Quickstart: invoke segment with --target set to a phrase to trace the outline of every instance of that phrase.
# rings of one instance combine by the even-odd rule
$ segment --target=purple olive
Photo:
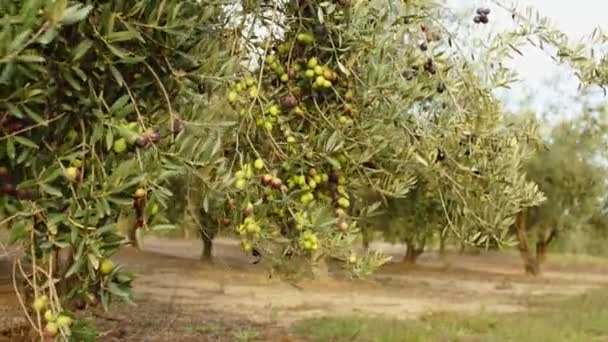
[[[295,97],[291,95],[287,95],[281,100],[281,104],[283,108],[288,109],[290,109],[296,106],[297,105],[297,101]]]
[[[161,139],[161,135],[159,130],[157,129],[155,129],[149,136],[149,138],[150,142],[154,143],[158,143]]]
[[[136,140],[136,145],[140,147],[144,147],[148,145],[149,141],[148,138],[142,135],[140,135]]]
[[[8,194],[11,195],[15,194],[16,190],[16,187],[14,183],[6,182],[7,183],[3,183],[0,189],[1,189],[2,193]]]
[[[29,200],[33,199],[34,195],[33,191],[29,190],[17,190],[15,195],[18,199],[23,200]]]

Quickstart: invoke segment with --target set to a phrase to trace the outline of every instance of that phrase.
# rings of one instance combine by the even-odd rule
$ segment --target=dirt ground
[[[214,250],[215,260],[213,266],[199,262],[200,244],[198,240],[164,240],[147,237],[142,250],[124,249],[114,259],[139,275],[135,282],[136,306],[118,305],[109,313],[99,313],[94,317],[102,334],[101,341],[306,341],[288,334],[288,327],[298,320],[329,315],[360,314],[382,314],[404,319],[414,318],[430,312],[449,311],[473,313],[481,310],[507,312],[524,310],[531,301],[548,297],[575,295],[597,287],[608,286],[608,264],[603,259],[550,256],[542,278],[533,278],[523,275],[521,263],[516,254],[500,253],[485,253],[478,255],[461,255],[453,252],[442,258],[434,253],[425,253],[415,267],[407,267],[399,262],[404,247],[377,243],[371,247],[392,256],[394,260],[366,281],[323,280],[307,281],[294,286],[269,277],[263,265],[253,265],[234,240],[217,239]]]
[[[381,250],[395,259],[367,281],[316,280],[299,283],[296,287],[268,277],[263,266],[250,264],[250,260],[240,249],[235,241],[220,238],[216,243],[214,265],[208,265],[199,263],[200,245],[197,240],[164,240],[147,238],[142,251],[126,249],[116,256],[116,261],[123,263],[139,275],[135,283],[137,307],[121,307],[111,315],[116,321],[109,321],[106,340],[124,340],[126,334],[144,341],[166,341],[169,335],[176,341],[302,341],[287,334],[288,327],[298,320],[329,315],[360,314],[382,314],[404,319],[417,317],[430,312],[449,311],[474,313],[481,310],[507,312],[525,310],[530,301],[549,296],[563,296],[579,294],[591,289],[608,285],[608,263],[601,259],[554,256],[545,266],[542,279],[524,276],[518,255],[491,253],[484,253],[480,255],[460,255],[453,252],[442,258],[433,253],[424,254],[416,267],[405,267],[400,261],[403,247],[376,243],[371,247]],[[116,338],[115,322],[131,322],[132,329],[122,329]]]

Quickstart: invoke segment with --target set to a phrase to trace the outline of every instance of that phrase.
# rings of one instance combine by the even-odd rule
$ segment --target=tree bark
[[[539,233],[538,235],[538,239],[536,243],[536,256],[539,264],[543,263],[546,259],[547,249],[549,245],[557,235],[557,231],[555,229],[551,229],[549,236],[545,238],[545,234]]]
[[[201,256],[201,261],[209,263],[212,263],[213,259],[212,253],[213,243],[213,238],[207,230],[203,229],[201,231],[201,237],[203,244],[203,248]]]
[[[445,247],[447,236],[447,234],[440,233],[439,240],[439,250],[438,252],[441,257],[445,256]]]
[[[366,252],[367,251],[369,250],[370,240],[369,231],[368,233],[366,229],[363,229],[362,232],[362,245]]]
[[[460,243],[459,250],[459,254],[461,255],[465,254],[466,250],[466,246],[465,243],[461,242]]]
[[[205,262],[212,263],[213,259],[212,251],[213,247],[213,240],[218,232],[219,222],[211,218],[209,214],[200,209],[199,212],[199,224],[201,225],[199,228],[200,236],[203,244],[203,248],[201,256],[201,261]]]
[[[523,211],[517,214],[515,221],[516,234],[518,239],[518,247],[521,256],[524,262],[524,266],[526,274],[536,276],[540,275],[540,266],[538,260],[535,255],[533,255],[530,249],[526,232],[527,226],[526,213]]]
[[[407,241],[406,242],[406,250],[403,261],[406,264],[411,265],[415,264],[418,258],[424,251],[424,242],[423,242],[421,247],[417,247],[415,242],[411,240]]]

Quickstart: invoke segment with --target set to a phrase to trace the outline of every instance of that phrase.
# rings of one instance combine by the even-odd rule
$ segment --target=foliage
[[[398,94],[405,94],[395,105],[394,112],[399,113],[397,125],[407,133],[407,141],[404,147],[411,151],[412,157],[407,169],[418,181],[413,196],[393,201],[387,215],[382,215],[379,222],[373,224],[385,233],[385,237],[390,240],[427,236],[439,230],[444,234],[449,233],[466,244],[483,245],[510,243],[509,228],[517,212],[542,202],[544,197],[535,184],[524,178],[523,165],[538,148],[539,137],[536,125],[523,121],[514,126],[505,121],[505,113],[492,91],[507,86],[516,80],[512,73],[499,61],[511,59],[510,50],[473,46],[466,32],[473,29],[473,23],[462,23],[456,32],[446,31],[447,25],[434,21],[445,13],[442,6],[421,6],[418,13],[413,5],[405,8],[411,21],[397,32],[403,35],[403,44],[395,38],[384,46],[379,60],[373,62],[383,68],[383,82],[399,84]],[[398,72],[388,72],[389,65]],[[495,68],[487,68],[491,61]],[[388,219],[391,224],[383,224]]]
[[[240,215],[233,217],[247,251],[255,246],[280,264],[283,255],[319,258],[327,254],[349,261],[344,242],[353,241],[355,223],[369,215],[378,207],[377,201],[399,203],[419,180],[432,213],[441,213],[436,225],[449,228],[459,239],[476,244],[505,241],[515,214],[524,208],[536,205],[544,199],[536,186],[526,180],[521,166],[535,149],[536,129],[532,124],[508,128],[503,122],[503,112],[490,90],[504,83],[486,82],[477,77],[462,53],[451,48],[451,39],[442,39],[442,27],[432,22],[440,9],[423,0],[407,3],[374,1],[349,4],[295,1],[273,8],[278,17],[286,19],[285,31],[274,35],[257,46],[259,67],[235,84],[225,97],[241,116],[236,144],[236,188]],[[427,224],[421,211],[417,216],[407,218],[416,224],[400,226],[397,231],[416,230],[400,236],[415,235]],[[333,218],[327,207],[338,208]],[[343,212],[354,206],[349,219]],[[410,209],[420,211],[420,202]],[[318,246],[329,247],[320,252]],[[417,41],[424,38],[424,47]]]
[[[460,48],[462,42],[441,25],[442,7],[431,1],[290,1],[286,2],[144,1],[69,2],[64,0],[0,1],[0,175],[2,198],[0,208],[11,223],[11,240],[23,244],[34,270],[31,277],[39,322],[42,308],[67,315],[53,282],[62,277],[75,281],[70,294],[107,305],[113,296],[129,300],[132,276],[108,259],[125,241],[114,229],[120,211],[135,210],[138,229],[173,229],[163,210],[172,207],[182,181],[192,208],[205,212],[213,221],[233,223],[246,251],[258,248],[282,273],[303,273],[327,256],[338,257],[357,275],[365,275],[384,261],[379,255],[356,256],[350,251],[363,219],[375,214],[382,203],[415,211],[404,231],[388,230],[389,234],[402,237],[423,227],[421,207],[436,215],[435,227],[447,228],[459,239],[473,244],[504,243],[514,215],[545,200],[537,186],[524,177],[523,166],[537,148],[537,127],[529,122],[507,125],[502,108],[491,92],[516,80],[512,72],[501,64],[532,33],[565,50],[568,44],[556,30],[527,28],[494,38],[477,62]],[[570,52],[567,60],[582,72],[584,80],[604,85],[600,65]],[[60,251],[73,250],[66,271],[57,268]],[[256,39],[260,28],[272,33],[267,39]],[[475,63],[487,65],[496,61],[496,69],[476,68]],[[61,334],[70,335],[69,323],[60,325]],[[222,81],[228,77],[233,81],[227,91]],[[423,197],[424,204],[408,204]]]
[[[160,229],[170,228],[160,209],[168,206],[171,193],[166,187],[168,179],[187,170],[211,168],[218,158],[220,142],[213,126],[207,125],[199,86],[215,87],[209,80],[230,71],[231,63],[225,47],[222,6],[209,3],[189,1],[136,1],[78,2],[35,0],[25,2],[4,0],[0,4],[0,124],[0,159],[2,178],[2,214],[12,222],[11,239],[24,245],[29,262],[35,267],[31,279],[40,316],[47,307],[50,315],[65,311],[54,285],[55,281],[65,277],[73,280],[70,296],[82,297],[93,303],[101,301],[105,308],[113,296],[129,300],[132,276],[119,266],[115,267],[108,259],[125,241],[116,232],[114,226],[119,212],[130,207],[137,212],[139,228]],[[47,318],[46,335],[56,334],[70,335],[70,326],[65,319],[55,324]],[[71,249],[73,253],[64,272],[57,268],[59,253]]]
[[[582,113],[579,117],[559,123],[552,130],[547,140],[546,147],[538,152],[526,165],[527,177],[534,181],[546,195],[548,201],[529,211],[528,220],[530,228],[538,234],[541,240],[556,234],[567,236],[568,232],[575,233],[576,231],[592,233],[602,215],[607,184],[605,180],[606,168],[604,164],[606,159],[605,151],[606,147],[605,106],[594,107],[585,105]]]

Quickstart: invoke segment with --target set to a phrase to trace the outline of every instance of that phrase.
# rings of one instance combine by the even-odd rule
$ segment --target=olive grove
[[[543,145],[534,121],[507,123],[505,111],[492,91],[509,86],[517,77],[499,61],[508,60],[521,44],[535,37],[559,49],[558,57],[578,70],[583,83],[605,85],[605,67],[546,25],[512,11],[521,24],[517,30],[493,37],[489,46],[474,46],[474,59],[462,38],[440,20],[447,16],[443,6],[432,1],[343,0],[237,1],[114,0],[108,1],[0,0],[0,182],[2,223],[9,226],[11,243],[21,246],[23,252],[14,269],[26,278],[24,303],[32,326],[40,337],[68,339],[78,333],[76,320],[74,301],[107,307],[114,298],[130,301],[132,274],[109,259],[121,246],[138,243],[142,231],[169,230],[186,207],[207,236],[207,258],[215,230],[222,226],[239,236],[245,252],[258,252],[280,274],[288,276],[312,274],[330,257],[339,260],[355,276],[366,276],[386,260],[376,253],[357,254],[353,246],[363,229],[382,229],[388,236],[421,248],[426,235],[440,232],[470,245],[508,244],[515,217],[542,204],[546,198],[533,177],[527,177],[527,164]],[[123,212],[132,212],[136,217],[127,238],[116,230],[116,221]],[[478,28],[492,19],[489,9],[472,9],[468,24]],[[66,267],[57,261],[67,253]],[[262,40],[259,31],[269,32]]]

